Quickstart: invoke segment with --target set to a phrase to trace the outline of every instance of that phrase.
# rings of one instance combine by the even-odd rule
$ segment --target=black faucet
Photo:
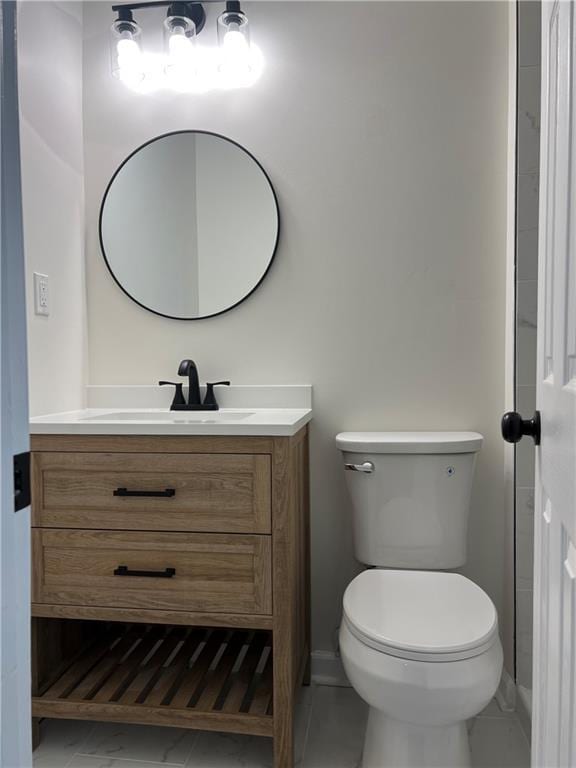
[[[183,410],[200,411],[219,410],[219,406],[214,393],[214,387],[220,385],[230,386],[230,381],[211,382],[206,384],[206,392],[203,403],[201,399],[198,372],[197,367],[194,361],[189,359],[185,359],[180,364],[178,370],[178,375],[183,376],[188,376],[188,403],[184,397],[182,383],[163,381],[158,382],[160,386],[167,385],[173,385],[175,388],[175,394],[171,405],[170,410],[177,411]]]

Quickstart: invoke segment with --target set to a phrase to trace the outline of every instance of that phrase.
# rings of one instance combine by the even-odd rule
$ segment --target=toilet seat
[[[439,662],[455,661],[480,655],[492,645],[497,637],[498,626],[496,609],[488,596],[481,588],[459,573],[370,569],[360,574],[349,584],[344,596],[344,620],[351,632],[359,641],[380,652],[406,659]]]

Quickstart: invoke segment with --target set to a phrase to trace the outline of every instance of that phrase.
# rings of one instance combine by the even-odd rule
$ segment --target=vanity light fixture
[[[198,36],[204,27],[206,19],[203,3],[222,0],[204,0],[200,2],[170,2],[166,0],[157,0],[152,2],[130,3],[112,6],[112,10],[119,15],[112,25],[112,74],[133,90],[146,93],[167,87],[180,92],[204,92],[210,90],[252,86],[263,70],[263,58],[259,49],[250,42],[248,20],[238,0],[229,0],[217,21],[218,48],[198,45]],[[164,23],[164,50],[161,55],[143,52],[140,47],[141,29],[133,17],[133,11],[166,6],[167,14]]]

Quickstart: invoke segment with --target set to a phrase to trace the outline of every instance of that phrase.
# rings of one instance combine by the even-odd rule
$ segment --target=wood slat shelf
[[[273,735],[272,698],[272,635],[269,631],[114,623],[109,625],[48,679],[33,700],[33,716],[104,720],[145,724],[153,723],[206,730],[222,730],[266,736]]]

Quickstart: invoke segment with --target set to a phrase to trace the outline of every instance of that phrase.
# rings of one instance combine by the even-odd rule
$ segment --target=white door
[[[15,35],[16,2],[2,2],[0,6],[0,243],[0,401],[1,405],[0,474],[0,768],[28,768],[31,764],[30,675],[30,594],[29,585],[30,559],[29,555],[30,519],[26,496],[25,473],[21,473],[17,485],[24,487],[15,500],[14,455],[26,455],[28,450],[28,425],[24,266],[22,238],[19,141]]]
[[[576,761],[576,348],[576,101],[574,97],[576,56],[575,0],[542,3],[542,96],[541,151],[537,402],[542,422],[541,447],[537,450],[535,528],[534,702],[532,762],[538,768],[575,767]]]

